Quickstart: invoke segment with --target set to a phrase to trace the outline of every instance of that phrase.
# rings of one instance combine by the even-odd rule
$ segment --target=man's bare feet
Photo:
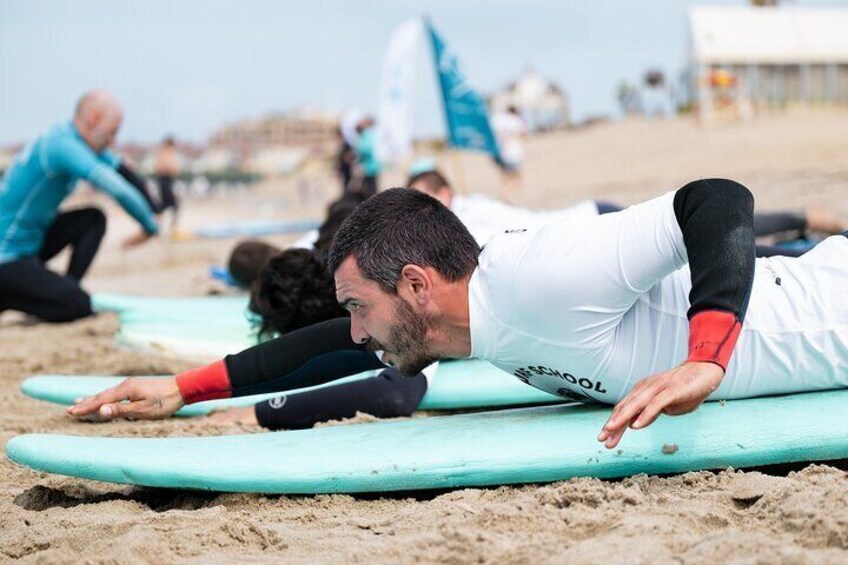
[[[827,210],[819,207],[805,209],[805,214],[807,225],[807,231],[814,232],[819,232],[827,234],[837,234],[848,230],[848,222]]]

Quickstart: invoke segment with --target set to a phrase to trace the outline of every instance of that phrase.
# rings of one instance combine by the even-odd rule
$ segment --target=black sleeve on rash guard
[[[359,411],[381,418],[409,416],[417,409],[427,389],[427,378],[420,373],[412,377],[405,376],[394,369],[386,369],[376,376],[357,381],[342,383],[304,392],[283,396],[256,404],[255,413],[260,425],[271,430],[308,428],[319,422],[352,417]]]
[[[117,172],[139,192],[148,204],[153,212],[157,213],[157,208],[147,188],[145,180],[122,161],[117,168]]]
[[[350,319],[345,317],[323,322],[294,331],[241,352],[224,358],[231,387],[232,396],[241,396],[296,389],[325,383],[340,378],[369,370],[385,368],[374,353],[367,352],[363,345],[355,344],[350,337]]]
[[[740,184],[726,179],[707,179],[691,182],[676,192],[674,199],[674,211],[684,239],[690,266],[692,286],[690,300],[689,318],[702,311],[715,310],[732,313],[740,323],[744,318],[753,281],[755,262],[755,242],[753,223],[753,197],[749,190]]]

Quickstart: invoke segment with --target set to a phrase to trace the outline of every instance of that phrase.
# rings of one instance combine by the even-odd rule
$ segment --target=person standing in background
[[[359,190],[365,198],[372,196],[378,191],[378,179],[381,169],[381,164],[378,159],[376,153],[376,141],[377,133],[375,125],[375,120],[369,116],[360,121],[356,128],[359,135],[359,139],[356,147],[357,161],[362,175]]]
[[[174,190],[174,182],[180,172],[179,159],[177,153],[175,141],[172,136],[166,136],[157,151],[155,162],[155,171],[160,193],[160,201],[155,213],[160,217],[167,209],[172,209],[171,230],[175,229],[177,221],[179,206]]]
[[[523,144],[527,134],[527,127],[517,108],[513,106],[509,106],[506,111],[494,115],[492,119],[492,125],[499,147],[501,158],[500,164],[505,195],[502,195],[507,199],[522,188],[522,174],[521,170],[524,154]]]
[[[353,174],[353,168],[356,157],[354,149],[345,138],[340,125],[337,131],[340,146],[336,155],[335,168],[340,180],[342,188],[342,197],[351,189],[351,182]]]

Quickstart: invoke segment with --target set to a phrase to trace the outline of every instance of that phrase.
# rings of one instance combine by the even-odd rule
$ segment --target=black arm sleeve
[[[755,235],[759,237],[784,232],[796,232],[798,237],[803,237],[807,227],[807,222],[805,216],[799,214],[788,212],[760,212],[754,214],[753,218]]]
[[[157,208],[147,188],[146,181],[122,161],[117,168],[117,172],[135,188],[142,196],[148,204],[155,214],[158,212]]]
[[[224,361],[230,381],[232,396],[241,396],[288,390],[313,386],[365,371],[385,367],[374,353],[367,352],[363,345],[355,344],[350,337],[350,319],[345,317],[323,322],[294,331],[272,340],[265,342],[236,354],[225,357]]]
[[[753,281],[755,261],[755,247],[753,221],[753,197],[749,190],[740,184],[726,179],[710,179],[691,182],[676,192],[674,200],[674,211],[684,238],[691,272],[692,288],[690,294],[689,319],[702,310],[717,310],[732,313],[740,322],[744,318]]]
[[[377,376],[280,397],[259,403],[255,407],[255,414],[260,425],[271,430],[308,428],[319,422],[352,417],[359,411],[381,418],[409,416],[416,410],[427,390],[427,378],[421,373],[412,377],[405,376],[394,369],[386,369]]]

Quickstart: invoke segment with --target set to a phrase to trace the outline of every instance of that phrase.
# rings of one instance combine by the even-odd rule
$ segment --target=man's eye
[[[362,307],[362,305],[358,303],[354,303],[350,305],[350,309],[355,312],[359,312]]]

